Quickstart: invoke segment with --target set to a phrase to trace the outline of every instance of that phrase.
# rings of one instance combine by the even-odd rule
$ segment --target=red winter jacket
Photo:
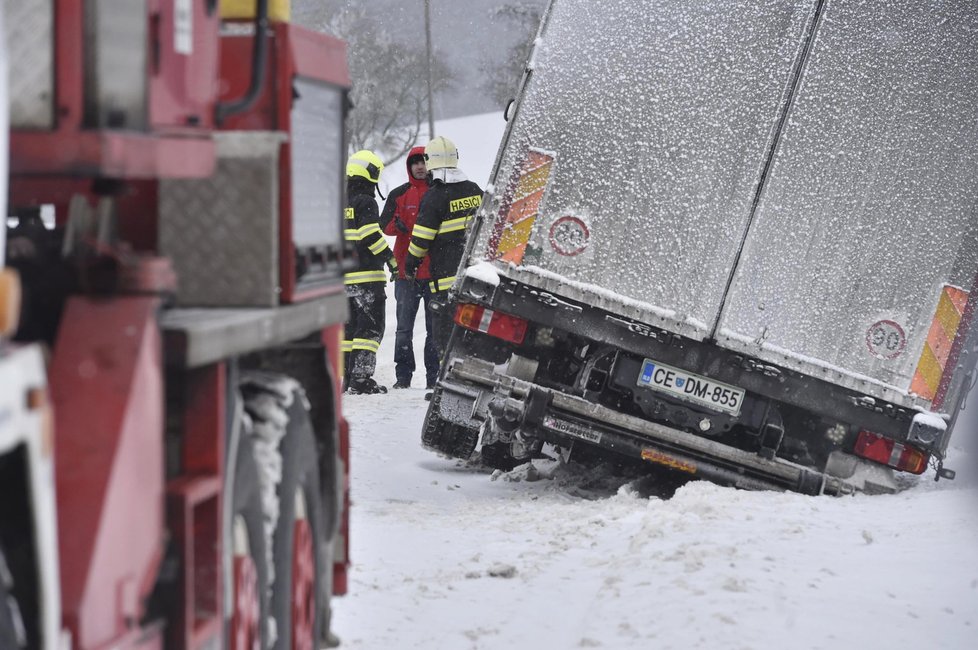
[[[411,232],[418,214],[421,199],[428,189],[427,181],[413,178],[407,160],[416,155],[424,155],[424,147],[413,147],[406,158],[408,182],[401,185],[390,192],[380,217],[379,222],[385,234],[396,236],[393,256],[397,259],[400,279],[404,279],[404,264],[411,237]],[[416,277],[420,280],[430,280],[430,261],[426,258],[419,268]]]

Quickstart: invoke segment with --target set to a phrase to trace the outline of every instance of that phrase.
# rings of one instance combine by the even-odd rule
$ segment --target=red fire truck
[[[9,108],[9,199],[6,241],[0,243],[0,415],[0,648],[314,648],[329,643],[330,598],[347,590],[348,430],[340,407],[341,341],[346,312],[342,275],[352,260],[342,238],[344,124],[349,83],[344,42],[288,24],[288,2],[193,0],[17,0],[3,3],[9,88],[0,105]]]

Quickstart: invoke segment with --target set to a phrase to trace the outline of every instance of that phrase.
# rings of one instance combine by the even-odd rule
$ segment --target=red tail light
[[[861,430],[856,441],[854,451],[859,456],[897,469],[915,474],[921,474],[926,468],[929,455],[912,447],[904,445],[874,432]]]
[[[527,320],[472,304],[463,303],[458,305],[454,319],[456,323],[467,329],[484,333],[519,345],[524,341],[528,327]]]

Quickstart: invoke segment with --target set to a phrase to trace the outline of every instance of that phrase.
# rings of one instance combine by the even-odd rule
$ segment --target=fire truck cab
[[[0,474],[0,645],[5,648],[313,648],[335,643],[329,632],[330,599],[346,591],[348,498],[348,428],[341,409],[342,329],[348,313],[342,278],[352,259],[342,237],[344,127],[350,83],[344,42],[288,23],[288,1],[179,0],[4,0],[1,50],[11,71],[0,106],[10,119],[0,130],[10,167],[0,177],[10,185],[6,228],[0,227]]]

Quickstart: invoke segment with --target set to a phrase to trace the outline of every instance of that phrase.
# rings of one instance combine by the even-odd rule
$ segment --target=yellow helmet
[[[442,168],[456,168],[458,164],[458,152],[456,147],[452,141],[442,136],[438,136],[429,141],[425,148],[425,152],[426,166],[429,171]]]
[[[384,164],[378,156],[371,151],[367,150],[361,150],[351,155],[348,160],[346,170],[347,177],[362,177],[374,183],[378,183]]]

